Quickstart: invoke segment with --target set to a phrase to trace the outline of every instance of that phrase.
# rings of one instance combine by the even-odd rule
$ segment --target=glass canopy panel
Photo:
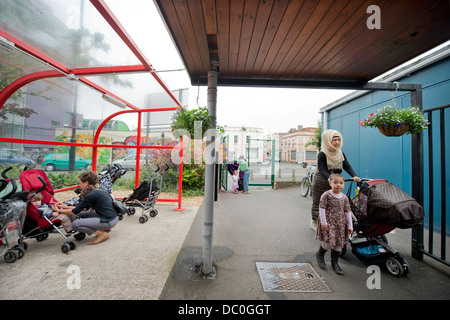
[[[140,64],[139,61],[88,0],[37,0],[33,1],[25,0],[1,0],[0,5],[0,28],[66,66],[72,68],[98,67],[116,65],[131,65]]]
[[[46,70],[48,70],[48,66],[25,54],[17,50],[5,43],[0,42],[0,91],[1,91],[14,81],[28,74]]]
[[[150,73],[146,72],[147,73],[124,74],[110,75],[92,76],[84,77],[128,102],[140,109],[155,108],[177,107],[177,105],[170,97],[167,92],[162,89],[160,84],[156,81]],[[177,88],[170,88],[173,90]]]

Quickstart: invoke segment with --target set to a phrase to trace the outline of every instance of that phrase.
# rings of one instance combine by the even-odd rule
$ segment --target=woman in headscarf
[[[331,189],[328,179],[331,173],[341,173],[343,169],[352,177],[354,182],[360,182],[361,180],[354,171],[347,160],[345,155],[342,151],[343,140],[340,131],[330,129],[324,131],[322,134],[322,139],[321,150],[318,155],[317,159],[318,169],[314,177],[312,188],[312,197],[313,199],[311,227],[315,230],[317,227],[317,221],[319,213],[319,206],[320,198],[324,192]]]

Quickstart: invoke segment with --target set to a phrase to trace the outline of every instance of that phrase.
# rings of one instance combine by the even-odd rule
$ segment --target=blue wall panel
[[[385,91],[374,91],[344,103],[328,111],[328,120],[327,127],[338,130],[342,133],[344,142],[343,150],[356,173],[362,178],[383,178],[391,182],[406,192],[411,194],[411,161],[411,135],[405,135],[401,137],[385,137],[377,129],[361,127],[358,121],[366,118],[370,113],[375,112],[381,107],[387,104],[396,104],[402,107],[410,106],[410,92],[400,91],[395,92]],[[399,80],[399,82],[414,83],[422,83],[423,91],[423,110],[450,104],[450,59],[449,57]],[[427,213],[430,201],[433,201],[435,216],[440,215],[441,197],[440,191],[441,179],[445,179],[447,190],[446,197],[450,199],[450,169],[441,174],[439,145],[440,135],[439,112],[434,112],[432,117],[433,125],[433,163],[434,193],[433,200],[429,199],[428,185],[429,181],[428,144],[427,131],[424,132],[423,140],[424,144],[424,207]],[[450,161],[450,109],[446,109],[445,113],[446,121],[446,165],[448,169]],[[450,201],[448,201],[445,210],[447,218],[447,233],[450,233]],[[441,218],[435,218],[434,225],[436,231],[440,230]],[[426,216],[425,224],[427,227],[428,223]]]

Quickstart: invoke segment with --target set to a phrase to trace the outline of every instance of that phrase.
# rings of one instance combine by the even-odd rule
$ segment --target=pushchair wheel
[[[62,252],[66,254],[70,251],[71,248],[69,242],[68,244],[67,242],[63,244],[61,248]]]
[[[151,210],[149,214],[150,214],[150,218],[151,216],[152,218],[157,216],[158,212],[158,211],[154,209],[155,210]]]
[[[4,258],[5,262],[10,263],[14,263],[18,258],[18,253],[14,250],[9,250],[9,251],[5,253]]]
[[[133,207],[128,207],[127,210],[127,214],[130,215],[134,215],[136,211],[137,210]]]
[[[72,241],[71,241],[68,243],[70,247],[70,250],[75,250],[76,248],[76,243]]]
[[[80,232],[76,234],[75,233],[74,238],[79,241],[80,241],[84,239],[86,235],[85,233],[81,232]]]
[[[18,259],[21,259],[25,254],[25,248],[23,246],[19,245],[15,245],[13,248],[13,250],[16,250],[18,255]]]
[[[24,248],[26,251],[28,247],[28,243],[22,240],[19,240],[18,243],[19,246]]]
[[[139,222],[142,223],[146,223],[144,222],[148,221],[148,216],[146,215],[142,215],[144,216],[139,217]]]
[[[44,233],[46,234],[41,234],[36,237],[36,240],[39,242],[41,242],[47,239],[49,235],[48,233]]]
[[[385,262],[387,270],[393,275],[397,277],[400,277],[404,275],[405,273],[405,268],[407,271],[407,267],[404,268],[404,267],[400,261],[393,257],[388,257]]]

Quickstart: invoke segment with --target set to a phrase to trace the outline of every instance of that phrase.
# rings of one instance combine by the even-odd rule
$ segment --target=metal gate
[[[220,183],[221,187],[226,191],[227,191],[228,185],[228,166],[227,161],[229,160],[228,157],[229,135],[224,137],[222,137],[222,142],[221,140],[223,151],[223,163],[220,164],[220,176],[219,174]]]
[[[445,264],[450,266],[449,253],[450,233],[449,205],[446,200],[449,195],[447,189],[447,185],[450,181],[449,177],[450,173],[447,171],[448,155],[449,151],[446,147],[446,141],[449,137],[448,127],[450,119],[450,105],[446,105],[430,109],[423,111],[427,116],[429,122],[428,135],[423,139],[427,141],[424,145],[424,204],[424,208],[426,212],[426,216],[424,220],[424,232],[421,246],[423,253]]]
[[[251,170],[250,181],[249,186],[269,186],[274,187],[275,165],[275,140],[267,139],[252,139],[248,138],[247,141],[248,148],[247,149],[247,158],[250,170]],[[271,143],[271,151],[270,155],[264,153],[264,148],[259,145],[258,146],[258,142],[267,143]],[[256,147],[254,146],[256,141]]]

